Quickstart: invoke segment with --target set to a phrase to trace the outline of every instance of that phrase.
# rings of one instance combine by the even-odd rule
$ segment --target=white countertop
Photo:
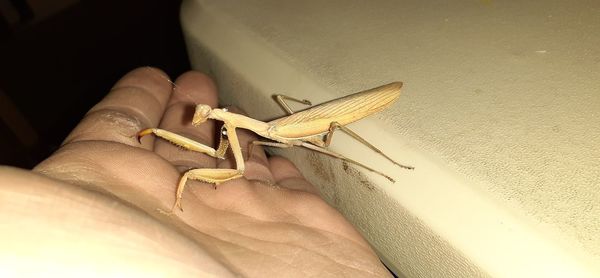
[[[303,150],[285,151],[320,189],[324,197],[355,223],[392,269],[411,277],[439,276],[568,277],[600,276],[600,1],[466,1],[450,3],[446,1],[366,1],[186,0],[182,8],[182,21],[192,63],[198,69],[210,70],[225,94],[222,101],[240,106],[257,119],[268,120],[283,114],[268,96],[278,93],[321,102],[394,81],[404,81],[404,88],[399,101],[386,111],[350,126],[356,131],[397,160],[417,167],[414,171],[401,170],[344,136],[336,134],[332,149],[392,175],[398,182],[393,183],[359,169],[344,171],[343,164]]]

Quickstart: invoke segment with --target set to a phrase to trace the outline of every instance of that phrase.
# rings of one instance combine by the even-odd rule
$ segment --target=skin
[[[184,150],[148,135],[138,144],[134,134],[147,127],[157,127],[169,130],[209,145],[214,145],[216,130],[212,120],[199,127],[192,127],[190,121],[194,106],[197,102],[217,106],[216,85],[206,76],[197,72],[188,72],[177,79],[175,89],[160,70],[142,67],[129,73],[120,80],[103,100],[92,108],[66,139],[58,151],[30,171],[4,166],[0,167],[0,256],[0,272],[27,275],[45,275],[49,273],[90,277],[124,275],[128,277],[183,276],[246,276],[250,277],[287,276],[347,277],[352,276],[389,276],[372,249],[355,229],[341,214],[324,202],[292,163],[280,157],[267,158],[261,147],[256,147],[246,165],[245,177],[214,186],[196,181],[188,181],[182,204],[185,211],[169,215],[159,214],[158,209],[168,211],[175,200],[175,188],[182,172],[190,168],[231,168],[235,166],[233,159],[220,160],[201,154]],[[239,135],[242,146],[255,139],[253,134],[239,130]]]

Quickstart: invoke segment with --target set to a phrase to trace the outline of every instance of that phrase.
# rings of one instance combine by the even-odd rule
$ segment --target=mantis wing
[[[293,114],[289,116],[277,119],[268,123],[273,126],[273,132],[278,136],[288,138],[302,138],[321,134],[329,130],[331,123],[336,122],[343,126],[380,111],[386,108],[398,99],[402,85],[402,82],[394,82],[389,84],[357,93],[321,104]]]

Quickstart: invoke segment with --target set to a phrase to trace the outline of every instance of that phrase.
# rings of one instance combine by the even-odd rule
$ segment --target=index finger
[[[136,69],[128,73],[115,84],[106,97],[88,111],[84,118],[66,138],[63,145],[73,142],[93,140],[110,141],[117,142],[133,146],[151,149],[151,144],[139,145],[135,136],[142,128],[158,126],[172,92],[172,86],[166,74],[155,68],[146,67]]]
[[[195,107],[198,104],[206,104],[216,108],[218,99],[216,86],[210,77],[202,73],[193,71],[188,71],[176,79],[174,92],[168,103],[159,127],[161,129],[167,130],[195,141],[206,146],[214,147],[215,143],[215,122],[212,120],[207,121],[198,126],[192,125],[192,120]],[[190,151],[163,140],[158,140],[155,145],[154,151],[162,157],[181,169],[197,168],[214,167],[216,163],[215,158],[199,152]]]

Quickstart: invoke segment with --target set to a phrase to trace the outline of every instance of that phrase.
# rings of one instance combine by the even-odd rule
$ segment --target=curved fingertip
[[[215,134],[215,121],[209,121],[197,126],[193,125],[193,120],[195,111],[195,107],[199,104],[205,104],[213,107],[217,105],[218,99],[216,86],[210,77],[202,73],[194,71],[190,71],[183,74],[176,79],[174,83],[173,92],[165,110],[162,120],[158,127],[162,129],[168,130],[198,142],[209,147],[213,147]],[[200,167],[214,167],[216,161],[208,155],[197,152],[182,152],[179,147],[167,142],[159,141],[154,146],[155,152],[174,164],[182,164]]]
[[[89,112],[93,112],[101,110],[115,110],[138,116],[139,120],[150,126],[155,126],[159,123],[172,92],[172,85],[167,74],[158,68],[146,67],[140,67],[129,72],[117,81],[105,98],[92,108]]]
[[[160,77],[169,81],[171,81],[170,77],[169,76],[166,72],[159,68],[151,66],[146,66],[142,67],[139,67],[133,70],[132,71],[132,72],[139,71],[143,71],[150,72],[153,74],[155,74]]]
[[[160,69],[147,66],[149,67],[140,67],[130,71],[127,73],[120,79],[115,84],[110,91],[124,87],[133,87],[140,88],[147,91],[153,91],[160,90],[165,91],[170,93],[170,91],[173,82],[171,81],[169,76],[165,72]]]
[[[196,85],[200,85],[203,84],[207,86],[211,86],[216,88],[215,84],[211,77],[204,73],[199,71],[191,70],[182,74],[176,79],[175,83],[195,82],[199,83]]]
[[[132,70],[120,79],[103,99],[89,110],[85,116],[65,140],[62,144],[88,140],[99,140],[123,143],[129,145],[136,145],[133,134],[139,131],[141,127],[150,127],[157,126],[160,122],[173,87],[165,80],[169,77],[158,69],[145,67]]]
[[[175,88],[174,101],[189,102],[197,104],[206,104],[215,107],[218,105],[218,96],[216,84],[214,82],[208,75],[197,71],[188,71],[177,78],[174,83]]]

